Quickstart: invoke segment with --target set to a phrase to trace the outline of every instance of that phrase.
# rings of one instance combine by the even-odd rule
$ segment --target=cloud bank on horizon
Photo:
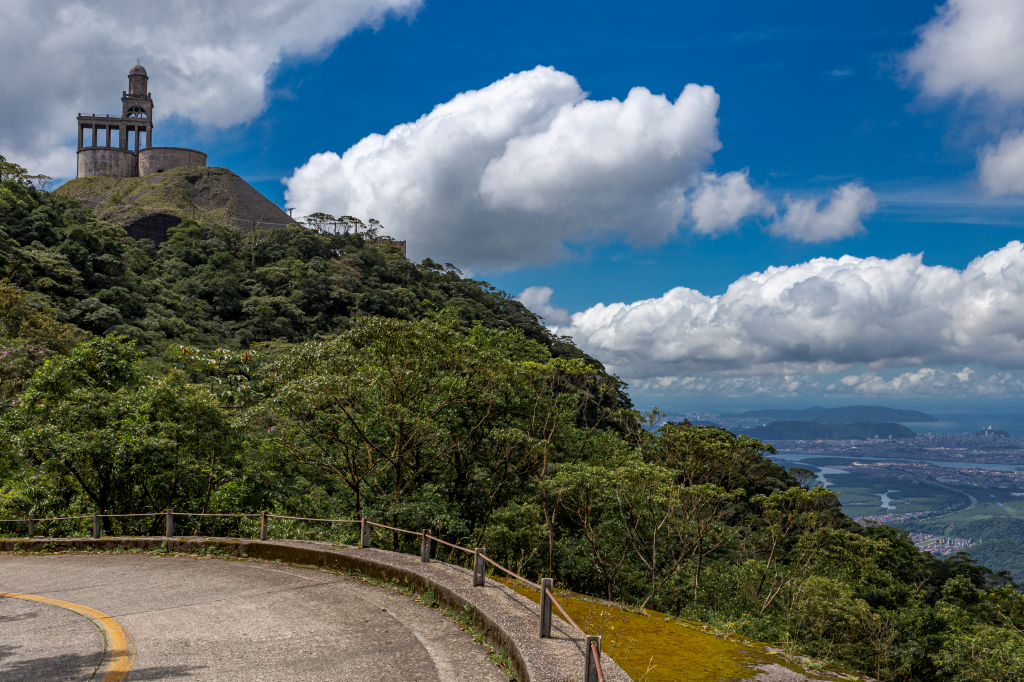
[[[739,278],[719,297],[678,286],[658,298],[626,303],[600,304],[573,314],[552,304],[550,287],[530,287],[518,296],[527,307],[545,317],[556,333],[571,335],[577,344],[640,390],[678,393],[700,391],[718,395],[1021,395],[1024,385],[1011,371],[1024,369],[1024,244],[1014,240],[1001,249],[977,257],[964,270],[923,264],[921,253],[893,258],[818,258],[796,265],[771,268]],[[948,370],[969,363],[983,363],[997,371],[986,373],[969,368]],[[896,367],[910,370],[887,380],[878,372]]]
[[[1024,114],[1024,13],[1024,4],[1017,0],[951,0],[937,9],[936,17],[918,30],[919,43],[902,57],[906,74],[920,87],[923,96],[932,99],[957,99],[963,106],[977,108],[990,127],[1003,130],[999,140],[982,146],[978,151],[978,176],[982,185],[993,195],[1024,195],[1024,132],[1014,122],[1019,122]]]
[[[481,89],[463,92],[414,121],[396,126],[384,135],[372,133],[340,155],[330,151],[316,154],[285,180],[287,203],[303,213],[320,212],[380,219],[389,235],[410,240],[411,256],[428,255],[473,269],[506,269],[553,262],[568,255],[567,244],[619,235],[636,244],[660,244],[685,224],[699,234],[713,235],[734,229],[747,219],[772,217],[771,233],[794,240],[819,242],[843,238],[864,229],[861,221],[876,205],[869,189],[853,182],[840,187],[824,207],[816,199],[786,200],[783,215],[761,190],[752,187],[747,170],[718,174],[707,171],[722,144],[717,136],[719,96],[711,86],[687,85],[675,100],[635,86],[624,99],[590,100],[574,77],[546,65],[507,76]],[[430,254],[417,254],[414,249],[429,242]]]
[[[117,92],[125,89],[128,70],[139,57],[152,74],[160,73],[155,103],[160,117],[180,116],[201,126],[224,127],[250,122],[264,112],[269,103],[272,74],[283,59],[324,55],[341,39],[360,27],[378,27],[389,17],[414,17],[423,0],[225,0],[215,3],[186,0],[134,4],[128,11],[124,3],[105,1],[87,3],[71,0],[15,0],[3,3],[4,21],[0,23],[0,62],[17,65],[0,80],[0,146],[11,159],[35,171],[62,178],[75,176],[76,112],[108,113],[117,102]],[[84,57],[88,68],[80,68]]]

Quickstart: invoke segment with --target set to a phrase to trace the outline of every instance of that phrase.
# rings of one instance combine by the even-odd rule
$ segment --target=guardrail
[[[267,541],[269,519],[276,519],[313,522],[359,524],[359,548],[370,548],[371,528],[376,527],[396,532],[419,536],[421,540],[420,563],[431,563],[432,543],[437,542],[450,548],[464,552],[473,556],[473,587],[484,587],[486,579],[486,565],[490,565],[540,593],[540,609],[539,638],[551,638],[552,606],[557,607],[565,621],[585,639],[584,668],[584,682],[605,682],[601,661],[601,637],[587,634],[568,614],[553,592],[553,579],[544,577],[539,585],[517,574],[487,556],[485,548],[481,547],[470,549],[432,535],[428,529],[413,531],[374,522],[365,517],[358,519],[326,519],[277,515],[266,512],[243,514],[215,514],[175,512],[172,508],[165,511],[133,514],[98,514],[63,517],[37,518],[31,513],[26,519],[0,519],[0,523],[26,524],[28,538],[34,538],[37,522],[93,519],[92,538],[97,539],[102,536],[102,518],[165,517],[165,536],[169,538],[175,537],[175,517],[205,517],[260,518],[260,541]]]

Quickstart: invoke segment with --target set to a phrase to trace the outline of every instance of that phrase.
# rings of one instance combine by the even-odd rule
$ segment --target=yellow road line
[[[127,674],[133,664],[136,653],[134,640],[129,632],[113,618],[97,610],[85,606],[41,596],[0,592],[0,598],[6,597],[34,601],[48,604],[70,610],[93,619],[103,626],[108,634],[112,656],[106,672],[99,682],[121,682]]]

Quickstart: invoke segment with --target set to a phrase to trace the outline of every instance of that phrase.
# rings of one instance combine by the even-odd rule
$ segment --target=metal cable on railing
[[[173,516],[209,517],[221,517],[244,518],[262,517],[262,513],[238,514],[201,513],[172,512]],[[159,514],[164,514],[164,512],[160,512]]]
[[[539,591],[542,589],[540,585],[538,585],[502,566],[488,557],[484,556],[483,559],[496,568],[503,571],[515,579],[520,581],[530,586]]]
[[[36,518],[32,517],[30,519],[16,520],[9,520],[12,521],[26,522],[32,520],[36,522],[43,521],[66,520],[78,520],[82,519],[93,518],[94,515],[85,515],[81,516],[57,517]]]
[[[387,529],[398,532],[408,533],[416,535],[420,535],[420,532],[407,530],[394,527],[383,524],[372,522],[366,521],[369,525]]]
[[[152,513],[126,514],[108,514],[100,515],[101,517],[110,518],[137,517],[148,516],[158,516],[163,514],[165,512],[154,512]],[[81,517],[84,518],[89,518],[87,517]]]
[[[337,519],[326,519],[302,517],[298,517],[278,515],[268,514],[267,518],[273,518],[303,521],[310,521],[334,523],[361,523],[361,520]]]
[[[428,533],[426,537],[432,540],[439,542],[444,545],[467,552],[472,554],[473,550],[446,541],[429,534]]]
[[[166,538],[174,538],[174,520],[176,516],[187,517],[260,518],[260,540],[267,540],[268,519],[334,523],[357,523],[361,525],[359,548],[369,548],[369,532],[372,527],[421,536],[421,563],[431,563],[431,543],[435,541],[448,547],[474,555],[473,570],[473,587],[484,586],[486,581],[486,564],[541,592],[540,638],[551,638],[551,606],[555,606],[569,625],[585,638],[585,667],[584,682],[605,682],[601,661],[600,636],[589,636],[572,618],[554,595],[550,578],[543,579],[539,585],[510,570],[487,556],[484,548],[469,549],[434,536],[427,529],[417,532],[371,521],[365,517],[359,520],[347,519],[323,519],[269,514],[268,512],[235,514],[176,512],[172,508],[162,512],[123,514],[97,514],[78,516],[37,518],[30,514],[28,519],[0,519],[0,523],[28,523],[28,537],[33,539],[36,522],[93,519],[93,538],[100,538],[102,533],[101,518],[153,517],[166,516]]]
[[[598,681],[604,682],[603,667],[602,669],[600,646],[601,640],[600,636],[590,636],[574,621],[557,599],[550,587],[550,579],[545,579],[541,597],[546,596],[548,613],[552,604],[558,608],[566,622],[585,638],[586,642],[585,665],[585,682],[595,682],[590,670],[593,669]],[[542,598],[542,637],[544,637],[544,604],[546,600]],[[550,616],[549,614],[547,627],[550,628]],[[550,631],[545,635],[550,637]]]
[[[590,652],[593,657],[594,665],[599,682],[605,682],[603,671],[600,660],[601,660],[601,654],[597,645],[594,641],[590,641]]]
[[[573,619],[568,614],[549,588],[547,590],[548,595],[552,602],[558,609],[567,622],[581,634],[586,636],[585,631],[577,625]]]

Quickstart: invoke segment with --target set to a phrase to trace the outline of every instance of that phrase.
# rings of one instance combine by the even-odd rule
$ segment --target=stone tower
[[[129,89],[122,93],[122,114],[120,118],[78,114],[78,177],[105,176],[122,178],[144,175],[184,166],[206,167],[207,154],[199,151],[172,147],[152,147],[154,103],[148,89],[148,75],[144,67],[138,64],[129,69]],[[105,145],[99,145],[99,130],[105,130]],[[112,146],[112,132],[117,130],[117,146]],[[86,129],[91,130],[91,144],[87,145]],[[145,147],[141,145],[145,135]]]

